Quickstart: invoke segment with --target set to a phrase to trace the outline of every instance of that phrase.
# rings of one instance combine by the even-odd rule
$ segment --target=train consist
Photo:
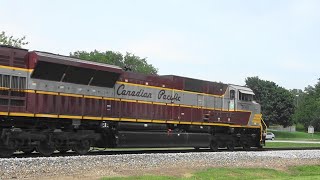
[[[61,152],[72,150],[79,154],[86,154],[91,147],[109,148],[120,147],[180,147],[211,148],[214,152],[220,148],[226,148],[232,151],[236,146],[246,149],[264,146],[264,135],[265,127],[261,118],[260,105],[253,100],[254,92],[246,87],[206,81],[171,75],[160,76],[146,75],[125,71],[116,66],[80,60],[75,58],[37,51],[33,51],[5,46],[0,46],[0,130],[1,134],[0,145],[0,156],[5,157],[11,156],[16,150],[30,153],[35,150],[47,157],[57,150]]]

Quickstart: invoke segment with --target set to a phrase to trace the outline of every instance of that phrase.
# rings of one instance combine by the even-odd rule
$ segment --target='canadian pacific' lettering
[[[158,95],[158,99],[169,100],[172,102],[179,101],[180,101],[181,97],[182,96],[179,96],[176,92],[174,95],[170,94],[166,94],[166,91],[164,90],[160,90],[162,91],[159,91]]]
[[[148,98],[152,98],[152,93],[148,92],[145,92],[144,88],[137,91],[133,90],[128,90],[124,84],[123,84],[119,86],[116,92],[118,94],[116,95],[128,96],[139,97]],[[177,93],[172,94],[169,90],[168,94],[165,90],[160,90],[157,98],[160,100],[169,101],[172,103],[176,102],[177,101],[181,101],[181,96]]]
[[[123,84],[119,86],[117,90],[117,95],[135,96],[136,97],[152,98],[152,94],[147,92],[143,92],[145,91],[142,89],[138,90],[140,91],[135,91],[127,90],[125,89],[125,85]]]

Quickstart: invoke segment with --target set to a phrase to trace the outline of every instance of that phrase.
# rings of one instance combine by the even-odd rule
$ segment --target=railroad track
[[[176,149],[162,149],[158,148],[160,149],[143,149],[135,150],[137,149],[131,150],[132,149],[122,150],[117,150],[119,149],[114,150],[110,149],[106,150],[96,150],[94,149],[89,152],[85,155],[81,155],[83,156],[100,155],[111,155],[132,154],[147,154],[168,153],[184,153],[213,152],[209,149],[203,148],[204,149],[199,149],[197,150],[192,148]],[[302,147],[304,148],[298,147],[300,148],[264,148],[260,149],[254,148],[246,151],[251,151],[253,152],[258,151],[275,151],[296,150],[320,150],[320,147]],[[47,157],[35,152],[34,152],[30,154],[26,154],[22,152],[16,152],[11,158],[30,158],[43,157]],[[71,151],[64,153],[59,153],[58,151],[53,154],[49,157],[58,157],[75,156],[79,156],[78,154],[72,151]],[[246,150],[244,150],[240,148],[235,150],[231,152],[242,152]],[[228,152],[228,150],[226,149],[220,149],[216,152]]]
[[[278,149],[265,149],[261,150],[253,149],[248,152],[240,149],[234,152],[229,152],[222,150],[216,153],[212,153],[207,149],[200,149],[199,151],[191,149],[167,150],[121,150],[121,149],[101,151],[95,151],[91,152],[87,155],[79,156],[72,152],[69,152],[64,154],[54,153],[52,157],[41,157],[38,153],[34,153],[30,156],[23,155],[22,153],[15,154],[14,158],[6,158],[0,159],[0,173],[1,179],[95,179],[105,177],[141,175],[153,173],[158,175],[160,174],[167,175],[171,173],[179,173],[179,176],[193,171],[199,169],[203,169],[215,167],[237,167],[280,168],[297,165],[310,165],[319,164],[320,158],[320,151],[315,148],[282,148]]]

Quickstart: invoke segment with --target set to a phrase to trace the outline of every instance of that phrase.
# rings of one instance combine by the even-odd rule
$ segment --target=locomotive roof
[[[147,75],[139,73],[129,72],[123,71],[121,67],[114,65],[84,60],[80,59],[81,58],[72,57],[41,51],[31,51],[39,56],[44,57],[60,60],[61,64],[78,66],[82,63],[84,65],[90,65],[97,66],[94,68],[102,69],[100,68],[109,69],[106,71],[109,71],[115,73],[123,74],[125,77],[129,77],[134,78],[139,80],[156,81],[160,83],[169,83],[170,81],[181,80],[183,79],[192,82],[193,86],[199,85],[199,83],[209,83],[209,84],[213,83],[216,85],[218,84],[226,86],[230,86],[234,88],[239,90],[241,92],[254,95],[253,91],[250,88],[243,86],[231,84],[227,84],[220,82],[211,81],[181,76],[175,75]],[[28,51],[28,49],[21,48],[17,47],[12,47],[14,46],[0,44],[0,48],[6,48],[19,50],[24,51]],[[63,63],[63,61],[66,61],[70,63]],[[56,63],[53,61],[48,61],[51,62]],[[42,70],[46,72],[46,69]]]
[[[188,79],[198,81],[209,83],[216,83],[226,85],[225,83],[221,82],[212,81],[200,79],[192,78],[183,76],[175,75],[161,75],[161,77],[169,78],[171,79],[175,78]]]
[[[56,54],[45,52],[38,51],[34,51],[37,55],[45,57],[53,58],[58,59],[69,61],[83,63],[94,65],[106,67],[122,70],[122,68],[118,66],[114,65],[107,64],[103,63],[96,62],[84,60],[78,58],[72,57]]]
[[[253,91],[249,88],[245,86],[236,85],[230,84],[229,86],[238,90],[242,93],[255,95]]]
[[[33,51],[31,55],[35,54],[38,58],[31,58],[29,62],[29,66],[34,69],[31,75],[32,78],[48,80],[55,81],[61,81],[71,83],[86,85],[90,85],[102,87],[113,87],[116,82],[123,71],[120,67],[112,65],[87,61],[76,58],[69,57],[45,52]]]

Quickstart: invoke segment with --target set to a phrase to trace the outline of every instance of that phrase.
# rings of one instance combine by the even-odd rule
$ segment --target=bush
[[[296,126],[296,131],[305,132],[306,132],[307,129],[306,129],[302,123],[297,123]]]

